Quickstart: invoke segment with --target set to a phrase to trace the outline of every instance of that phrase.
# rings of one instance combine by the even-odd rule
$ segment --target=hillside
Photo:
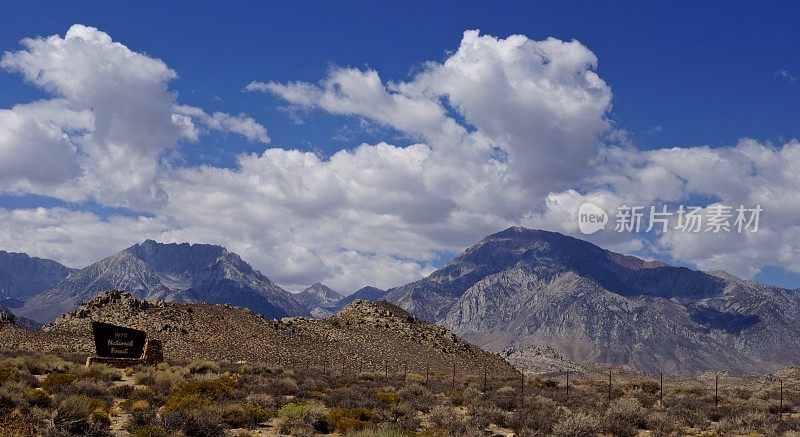
[[[92,321],[102,321],[145,330],[150,337],[163,340],[166,359],[186,361],[200,358],[221,361],[247,361],[259,363],[330,366],[361,366],[365,369],[382,370],[386,362],[395,370],[406,363],[410,369],[423,370],[428,366],[445,370],[455,362],[459,368],[480,372],[487,365],[492,372],[514,373],[512,367],[503,360],[464,341],[442,327],[429,324],[388,303],[372,303],[356,301],[329,319],[286,318],[279,321],[269,320],[247,309],[229,306],[198,303],[150,302],[134,298],[130,293],[108,291],[99,294],[73,312],[62,316],[39,332],[29,332],[7,326],[3,328],[0,348],[40,351],[70,351],[91,354],[93,350],[90,325]]]

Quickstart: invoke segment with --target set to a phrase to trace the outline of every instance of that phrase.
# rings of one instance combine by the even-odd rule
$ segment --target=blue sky
[[[29,2],[11,2],[5,6],[5,21],[0,29],[0,51],[15,50],[21,37],[59,33],[75,22],[94,26],[112,35],[118,41],[166,61],[181,77],[173,85],[185,102],[231,112],[246,112],[261,120],[269,119],[273,144],[334,150],[342,147],[330,135],[343,121],[316,120],[299,129],[278,109],[280,101],[266,102],[259,96],[242,93],[242,88],[252,80],[317,81],[331,65],[374,68],[386,79],[405,79],[423,61],[442,59],[446,50],[455,50],[465,29],[477,29],[497,37],[520,33],[539,40],[550,36],[565,40],[578,39],[599,57],[598,72],[614,91],[613,117],[644,148],[693,145],[728,145],[745,136],[767,140],[800,137],[800,84],[776,74],[784,70],[800,78],[800,57],[795,56],[800,45],[800,8],[791,2],[663,2],[477,2],[296,2],[241,2],[235,7],[220,2],[143,2],[110,4],[106,2],[54,2],[35,7]],[[3,106],[40,95],[11,75],[1,75]]]
[[[234,4],[218,2],[38,3],[15,1],[5,3],[0,36],[0,52],[18,52],[21,38],[62,34],[75,23],[95,27],[131,50],[163,61],[179,75],[168,84],[182,104],[232,114],[245,114],[267,128],[271,140],[267,146],[231,132],[209,132],[196,142],[181,144],[172,166],[238,169],[237,154],[263,152],[267,147],[313,151],[323,158],[364,143],[386,142],[403,148],[420,140],[390,123],[374,122],[369,115],[351,116],[325,110],[300,111],[300,124],[292,102],[274,93],[243,92],[252,81],[319,83],[332,68],[343,67],[377,71],[384,82],[411,82],[426,61],[442,62],[458,49],[465,30],[474,29],[501,39],[517,33],[536,41],[551,37],[564,41],[577,40],[598,58],[596,72],[614,95],[604,117],[613,128],[627,131],[628,139],[640,151],[671,147],[731,147],[744,137],[777,147],[800,135],[800,8],[790,2],[772,2],[768,5],[751,2],[501,2],[243,2]],[[88,211],[107,221],[114,217],[165,217],[165,222],[182,221],[160,210],[92,198],[76,201],[46,192],[14,192],[0,195],[0,206],[9,209],[67,206],[76,211]],[[32,86],[11,71],[0,73],[0,108],[52,97],[42,87]],[[487,225],[426,247],[426,256],[416,260],[422,271],[435,265],[492,226]],[[800,287],[800,278],[789,263],[764,269],[755,278],[783,286]],[[357,251],[371,257],[385,255],[404,262],[409,255],[360,246]],[[680,258],[675,252],[649,254],[687,265],[705,266],[692,257]],[[165,227],[155,234],[165,239],[188,235]],[[326,246],[352,250],[356,243],[338,241]],[[298,247],[317,253],[315,248],[297,242]],[[591,188],[575,186],[584,195]],[[28,249],[44,251],[50,244]],[[321,256],[324,265],[336,264]],[[454,118],[464,123],[463,114]]]

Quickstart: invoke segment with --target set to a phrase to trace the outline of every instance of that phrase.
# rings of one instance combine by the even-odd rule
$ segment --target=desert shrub
[[[129,410],[131,415],[128,424],[128,430],[134,433],[138,428],[143,427],[147,425],[153,424],[157,424],[157,419],[156,410],[153,408],[145,408],[143,409]]]
[[[508,386],[504,386],[492,391],[486,392],[485,399],[503,410],[510,411],[516,409],[519,396],[514,388]]]
[[[220,371],[219,365],[213,362],[205,360],[200,359],[190,362],[186,367],[189,373],[194,374],[198,374],[219,373]]]
[[[396,391],[389,389],[376,389],[374,393],[374,398],[383,403],[388,405],[392,405],[398,403],[400,399],[399,395]]]
[[[665,408],[669,410],[671,414],[676,420],[678,425],[682,426],[697,427],[702,429],[707,427],[710,422],[706,413],[710,404],[705,400],[695,395],[681,395],[672,397],[665,398]]]
[[[520,409],[517,413],[511,416],[512,422],[512,427],[519,429],[525,428],[530,430],[534,430],[542,434],[548,434],[552,432],[553,427],[559,420],[561,414],[555,401],[541,396],[536,396],[526,400],[524,407]]]
[[[415,437],[420,435],[420,434],[404,430],[400,430],[388,428],[370,428],[372,429],[361,430],[363,431],[350,432],[344,435],[348,437]],[[433,437],[431,436],[425,436],[428,437]]]
[[[158,394],[148,387],[135,387],[127,399],[131,401],[138,400],[142,400],[146,401],[150,404],[160,404],[162,401],[162,397]]]
[[[214,400],[208,397],[204,397],[197,393],[186,394],[174,393],[165,398],[163,406],[164,410],[173,412],[195,410],[204,407],[211,406]]]
[[[67,391],[71,393],[76,382],[86,380],[92,380],[101,383],[121,380],[121,375],[117,370],[104,365],[95,364],[88,368],[84,367],[77,367],[73,368],[67,373],[49,373],[41,383],[42,388],[52,393]]]
[[[630,397],[623,397],[613,401],[607,410],[605,416],[605,425],[607,430],[617,436],[634,436],[638,433],[638,429],[646,427],[646,412],[637,399]]]
[[[688,396],[701,397],[705,394],[705,390],[701,386],[697,385],[692,385],[688,386],[683,386],[675,388],[672,392],[676,395],[683,395]]]
[[[136,428],[133,432],[133,437],[169,437],[170,435],[164,427],[160,425],[149,424]]]
[[[592,413],[578,412],[567,416],[555,425],[554,424],[552,435],[556,437],[595,437],[601,429],[601,422],[599,417]]]
[[[274,409],[277,404],[275,400],[271,395],[264,393],[254,393],[246,396],[244,400],[248,403],[267,409]]]
[[[413,372],[409,372],[406,376],[406,381],[412,383],[421,383],[425,382],[426,378],[425,375]]]
[[[51,392],[59,390],[63,386],[67,386],[72,384],[78,379],[78,375],[71,373],[51,373],[53,374],[48,374],[41,384],[42,388],[46,390]]]
[[[290,377],[284,377],[271,381],[269,388],[269,393],[273,395],[281,396],[292,395],[297,394],[299,390],[296,380]]]
[[[637,385],[639,389],[646,393],[652,394],[656,394],[660,392],[661,388],[660,383],[655,381],[650,380],[646,380]]]
[[[28,400],[25,394],[29,388],[25,385],[18,382],[5,382],[0,388],[0,416],[4,415],[9,413],[17,408],[28,406]]]
[[[508,413],[495,406],[484,403],[476,406],[472,408],[469,421],[470,427],[474,429],[484,429],[490,425],[493,424],[500,426],[509,426]]]
[[[64,373],[70,370],[75,365],[55,355],[46,354],[44,355],[30,355],[14,357],[4,360],[3,364],[7,365],[23,372],[29,373],[33,375],[44,375],[50,373]]]
[[[130,412],[135,412],[148,410],[151,406],[147,400],[139,399],[141,400],[129,400],[123,403],[123,406]]]
[[[778,435],[777,429],[778,425],[776,415],[759,412],[748,412],[740,416],[723,418],[719,424],[719,429],[721,433],[726,435],[731,434],[753,434]]]
[[[436,406],[431,410],[430,419],[435,427],[445,429],[449,432],[456,435],[462,435],[468,428],[466,418],[456,410],[454,408],[445,406]]]
[[[159,366],[156,368],[147,368],[139,370],[135,375],[135,380],[137,384],[146,386],[155,392],[163,396],[171,392],[176,387],[186,382],[183,370],[167,366]]]
[[[416,383],[411,383],[398,391],[398,395],[402,401],[417,410],[424,412],[429,412],[431,408],[435,405],[436,401],[435,397],[427,387]]]
[[[184,383],[176,389],[176,394],[183,395],[198,395],[201,397],[217,400],[231,396],[238,385],[232,377],[226,375],[216,378],[200,378],[191,380]]]
[[[105,400],[93,398],[83,395],[72,395],[65,398],[59,402],[54,417],[54,424],[59,428],[75,434],[91,434],[100,433],[110,425],[110,418]]]
[[[421,423],[418,410],[404,403],[398,403],[382,411],[383,421],[391,422],[394,426],[400,429],[416,429],[420,427]]]
[[[198,437],[218,437],[224,435],[224,431],[222,425],[222,420],[218,413],[211,409],[207,408],[196,408],[196,409],[173,411],[165,411],[162,415],[162,420],[164,428],[169,431],[180,432],[187,436]]]
[[[114,386],[110,388],[110,393],[113,397],[125,399],[129,398],[133,394],[134,390],[134,386],[127,384],[120,385]]]
[[[219,407],[222,422],[233,428],[246,428],[256,426],[272,417],[273,413],[269,410],[259,406],[245,403],[246,404],[232,404]]]
[[[0,381],[18,381],[21,379],[20,372],[18,369],[11,366],[6,363],[0,363]]]
[[[311,402],[305,403],[290,403],[283,406],[279,409],[278,414],[281,420],[280,430],[284,433],[288,433],[292,435],[312,435],[315,433],[328,433],[332,430],[327,418],[328,410],[323,406],[319,404]]]
[[[647,415],[646,420],[646,428],[651,431],[652,436],[655,437],[668,436],[676,432],[675,419],[667,413],[663,411],[655,411]]]
[[[656,404],[659,398],[659,394],[654,394],[644,390],[639,388],[632,390],[628,395],[636,399],[637,399],[642,407],[649,408]]]
[[[379,422],[381,418],[380,414],[372,410],[361,408],[333,408],[329,410],[328,419],[334,430],[342,432],[346,431],[363,430],[374,424]]]
[[[69,388],[69,393],[77,395],[85,395],[89,397],[105,399],[109,401],[111,400],[110,387],[110,383],[106,381],[91,379],[79,379],[73,383]]]

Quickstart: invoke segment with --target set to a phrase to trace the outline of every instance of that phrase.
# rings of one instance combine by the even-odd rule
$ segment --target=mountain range
[[[23,253],[8,252],[0,250],[0,304],[9,307],[15,307],[20,305],[24,299],[39,293],[52,287],[70,274],[73,270],[52,260],[31,257]]]
[[[316,318],[328,317],[334,313],[332,310],[344,297],[344,296],[321,283],[317,282],[301,292],[294,295],[295,299],[307,308],[311,315]]]
[[[291,295],[241,259],[238,255],[219,246],[204,244],[164,244],[146,240],[80,270],[74,271],[51,288],[27,300],[23,306],[13,310],[16,314],[42,322],[50,322],[58,316],[73,309],[99,292],[110,289],[126,290],[141,299],[177,302],[192,302],[225,303],[250,308],[255,312],[269,317],[278,318],[290,315],[307,315],[309,311]]]
[[[601,362],[630,365],[641,370],[692,373],[707,370],[724,370],[741,373],[770,371],[800,362],[800,300],[798,292],[747,281],[721,271],[703,272],[611,252],[588,242],[553,232],[514,227],[488,236],[425,278],[386,291],[367,286],[346,298],[318,282],[297,295],[286,292],[233,253],[221,247],[201,244],[161,244],[148,239],[79,271],[67,271],[68,276],[37,295],[25,297],[24,306],[11,309],[18,315],[48,322],[105,289],[129,290],[135,298],[179,302],[229,303],[275,319],[290,315],[327,317],[359,299],[388,301],[424,320],[444,326],[465,339],[491,352],[512,351],[516,363],[535,362],[530,355],[548,350],[549,362]]]
[[[628,364],[645,371],[692,372],[711,369],[738,372],[764,372],[800,362],[800,299],[797,292],[743,280],[723,272],[706,273],[614,253],[587,242],[552,232],[513,227],[487,237],[426,278],[388,291],[389,300],[427,320],[441,324],[468,340],[492,352],[512,348],[522,350],[534,346],[551,348],[569,360]]]

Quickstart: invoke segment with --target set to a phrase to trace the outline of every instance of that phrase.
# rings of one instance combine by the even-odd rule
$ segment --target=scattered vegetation
[[[256,435],[256,429],[296,436],[328,434],[357,437],[425,437],[486,435],[487,428],[530,436],[637,436],[704,435],[779,435],[800,431],[800,413],[795,406],[800,400],[800,380],[785,380],[782,405],[777,401],[779,394],[768,384],[729,383],[721,388],[716,400],[707,380],[694,378],[672,381],[662,395],[660,383],[641,376],[620,378],[609,393],[607,382],[589,375],[572,379],[568,395],[561,378],[528,377],[522,392],[519,379],[490,378],[485,386],[481,376],[462,376],[454,386],[446,374],[428,378],[415,373],[386,375],[382,372],[342,373],[311,368],[304,370],[247,364],[230,364],[205,361],[116,369],[101,365],[86,368],[75,356],[29,355],[0,358],[0,436],[108,436],[113,424],[135,437],[197,436],[208,437]]]

